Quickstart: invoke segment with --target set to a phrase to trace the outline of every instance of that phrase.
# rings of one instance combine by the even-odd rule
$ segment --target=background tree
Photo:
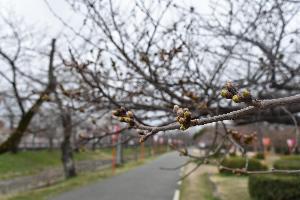
[[[25,32],[21,26],[21,28],[4,16],[1,17],[1,23],[5,28],[0,39],[3,41],[0,48],[0,61],[2,66],[1,68],[0,75],[2,78],[1,84],[5,85],[6,89],[8,84],[10,88],[4,92],[6,98],[8,98],[7,102],[18,104],[18,109],[7,107],[10,105],[6,103],[6,107],[11,117],[11,121],[10,126],[14,128],[8,138],[0,146],[0,153],[4,153],[8,151],[16,152],[21,139],[35,114],[46,100],[55,87],[55,79],[53,74],[54,68],[53,64],[54,60],[55,44],[55,39],[52,40],[49,53],[42,56],[31,48],[36,43],[29,43],[31,42],[28,38],[31,32]],[[39,67],[35,68],[36,65],[33,61],[35,56],[41,56],[40,59],[43,60],[48,59],[47,79],[43,80],[35,77],[39,72]],[[15,125],[15,118],[17,122]],[[35,42],[41,42],[36,40]]]

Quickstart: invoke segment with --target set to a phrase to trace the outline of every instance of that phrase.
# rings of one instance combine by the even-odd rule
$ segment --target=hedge
[[[248,184],[250,196],[251,196],[253,200],[295,200],[300,199],[300,176],[282,175],[264,174],[266,175],[251,175],[249,178],[249,184]]]
[[[274,162],[274,167],[275,169],[290,170],[296,170],[300,169],[300,156],[296,156],[295,155],[291,156],[285,156],[281,158],[281,159]]]
[[[221,164],[225,167],[231,168],[234,169],[240,169],[245,168],[246,159],[242,157],[227,157],[229,158],[225,158],[223,162]],[[248,171],[258,171],[267,170],[267,166],[263,164],[258,160],[256,159],[251,158],[249,159],[248,160]],[[231,174],[232,172],[221,168],[220,171],[219,169],[220,173],[222,173]]]
[[[264,160],[265,158],[265,154],[262,152],[258,152],[254,157],[255,159]]]

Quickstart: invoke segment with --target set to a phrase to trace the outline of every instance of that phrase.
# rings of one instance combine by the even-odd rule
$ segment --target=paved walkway
[[[174,167],[184,163],[185,158],[178,156],[178,153],[168,153],[161,156],[155,160],[142,166],[129,171],[129,172],[118,175],[106,180],[101,181],[63,194],[53,199],[54,200],[172,200],[174,192],[177,187],[177,181],[179,178],[179,170],[162,170],[161,167]]]

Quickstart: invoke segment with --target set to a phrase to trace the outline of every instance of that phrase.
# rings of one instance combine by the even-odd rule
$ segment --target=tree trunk
[[[67,111],[61,115],[63,115],[63,125],[64,139],[61,145],[62,160],[64,169],[65,177],[67,178],[71,178],[76,176],[77,174],[76,172],[75,165],[73,157],[73,151],[70,140],[72,133],[72,124],[71,115],[69,111]]]
[[[11,149],[11,153],[16,154],[17,154],[19,150],[18,146],[13,146]]]
[[[49,151],[52,151],[53,149],[54,144],[53,143],[53,138],[51,137],[48,138],[49,146]]]

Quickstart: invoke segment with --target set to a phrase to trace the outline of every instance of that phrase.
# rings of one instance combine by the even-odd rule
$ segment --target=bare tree
[[[129,127],[137,129],[141,143],[158,132],[178,129],[185,130],[191,127],[212,123],[222,125],[226,135],[221,135],[217,130],[215,135],[222,138],[221,143],[214,146],[205,157],[197,158],[203,161],[217,153],[224,144],[228,147],[233,145],[245,154],[246,146],[254,141],[255,135],[242,136],[227,129],[224,120],[232,120],[239,124],[265,121],[271,123],[288,124],[298,126],[299,122],[299,60],[296,56],[299,52],[299,28],[297,21],[300,5],[297,1],[274,0],[268,1],[239,1],[235,0],[219,1],[212,1],[211,14],[203,15],[194,7],[184,7],[171,1],[152,1],[148,4],[143,1],[137,1],[125,10],[113,1],[93,1],[69,0],[68,2],[75,12],[82,16],[83,21],[82,26],[77,30],[60,19],[82,42],[81,47],[72,46],[69,57],[64,63],[71,70],[78,72],[84,86],[91,95],[81,96],[82,100],[108,108],[118,108],[112,113],[119,121],[127,123]],[[188,155],[187,151],[182,154]]]
[[[15,126],[13,117],[18,116],[18,121],[16,126],[5,142],[0,145],[0,153],[4,153],[8,151],[16,152],[21,139],[35,114],[46,100],[47,101],[48,97],[53,91],[55,89],[56,81],[53,74],[54,68],[53,64],[54,60],[55,46],[55,38],[51,42],[51,47],[49,55],[47,55],[48,59],[48,77],[46,83],[28,74],[25,69],[24,64],[26,64],[24,57],[28,55],[31,50],[26,48],[24,38],[26,38],[21,32],[15,24],[4,17],[0,18],[4,24],[12,34],[0,39],[4,41],[0,49],[0,53],[1,63],[5,66],[1,69],[8,71],[0,71],[0,75],[6,83],[3,83],[10,86],[12,93],[8,90],[5,92],[5,96],[10,99],[7,101],[15,101],[18,106],[19,111],[15,112],[13,108],[7,108],[11,114],[11,127]],[[26,88],[25,82],[29,80],[41,85],[43,88],[41,91],[32,93],[27,91],[23,93],[24,90],[27,90],[31,87]],[[11,42],[15,45],[9,46]],[[23,81],[20,77],[24,78]]]

